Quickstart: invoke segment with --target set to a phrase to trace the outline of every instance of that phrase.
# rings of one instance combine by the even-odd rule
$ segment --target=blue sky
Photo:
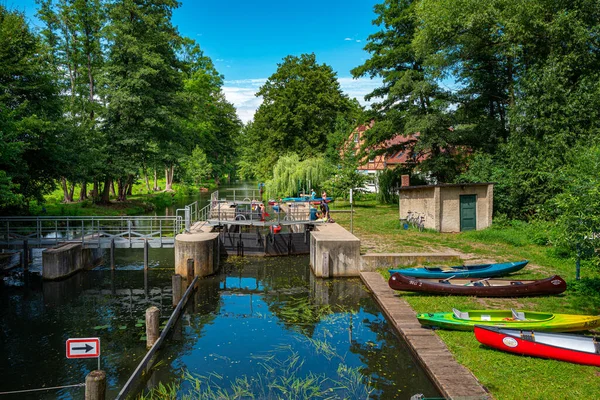
[[[296,55],[315,52],[318,62],[330,65],[337,72],[343,91],[365,104],[363,97],[380,83],[367,79],[353,80],[349,71],[364,62],[368,55],[363,49],[367,36],[377,30],[370,22],[375,18],[372,7],[381,0],[307,0],[301,1],[279,0],[223,0],[217,1],[195,0],[183,0],[179,9],[174,12],[173,22],[182,34],[198,41],[207,55],[212,58],[217,68],[225,77],[224,91],[229,101],[234,103],[242,120],[249,121],[262,100],[253,95],[266,79],[276,71],[278,63],[287,55]],[[34,0],[0,0],[9,7],[24,11],[33,24],[38,24],[35,18],[36,6]]]

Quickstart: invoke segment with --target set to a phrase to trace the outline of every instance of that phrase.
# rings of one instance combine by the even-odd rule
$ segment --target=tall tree
[[[103,108],[97,97],[97,83],[103,62],[101,43],[102,39],[102,29],[106,22],[105,5],[102,0],[41,0],[38,16],[45,23],[42,32],[47,47],[52,55],[52,60],[64,98],[63,143],[72,150],[62,161],[61,168],[63,172],[61,183],[65,202],[73,201],[73,193],[76,181],[81,183],[80,199],[86,199],[87,182],[94,179],[98,169],[102,164],[98,144],[98,137],[96,117],[101,116]],[[70,188],[66,183],[70,180]]]
[[[51,188],[58,173],[56,166],[62,154],[58,145],[58,130],[55,122],[60,116],[60,101],[45,51],[39,40],[30,30],[22,13],[15,11],[10,11],[0,4],[0,208],[21,206],[33,198],[40,199],[44,192]]]
[[[412,45],[418,25],[415,9],[418,2],[411,0],[386,0],[374,7],[377,18],[372,22],[381,27],[380,31],[369,36],[365,50],[371,53],[371,57],[362,65],[353,69],[352,73],[355,78],[366,76],[382,78],[383,84],[365,97],[379,100],[371,106],[376,123],[365,136],[364,148],[375,149],[381,143],[399,134],[407,136],[420,132],[419,140],[414,147],[406,148],[405,143],[378,150],[392,153],[403,151],[414,152],[414,158],[426,155],[425,160],[419,167],[440,181],[452,181],[459,169],[455,148],[462,143],[454,129],[449,129],[453,124],[451,109],[452,99],[448,91],[442,89],[427,69],[423,59],[416,52]]]
[[[107,151],[110,156],[106,164],[103,200],[108,201],[108,189],[110,178],[115,176],[118,186],[118,200],[125,200],[128,186],[142,164],[150,143],[155,142],[159,143],[169,141],[169,136],[176,130],[175,116],[178,110],[177,95],[182,86],[182,78],[179,71],[180,67],[175,51],[180,46],[181,38],[171,22],[172,11],[180,4],[174,0],[118,0],[111,4],[109,11],[111,21],[108,38],[110,49],[106,69],[106,80],[104,84],[107,96],[108,107],[104,131],[107,137]],[[170,170],[171,165],[167,165],[167,176]]]
[[[288,56],[279,64],[277,70],[258,91],[257,96],[263,96],[263,102],[255,114],[253,129],[255,135],[254,140],[262,157],[270,161],[262,168],[269,168],[258,173],[268,176],[274,163],[280,155],[290,152],[298,153],[302,159],[323,155],[327,148],[330,137],[335,131],[338,114],[348,114],[352,106],[347,96],[342,93],[334,71],[327,64],[318,64],[314,54],[302,54],[300,57]]]

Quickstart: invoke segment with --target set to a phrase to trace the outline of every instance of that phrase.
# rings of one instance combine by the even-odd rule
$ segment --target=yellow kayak
[[[545,313],[529,311],[505,310],[476,310],[460,311],[453,308],[453,312],[427,313],[418,314],[417,317],[420,323],[424,326],[458,330],[473,330],[475,325],[491,326],[515,329],[522,329],[557,332],[583,331],[600,327],[600,316]]]

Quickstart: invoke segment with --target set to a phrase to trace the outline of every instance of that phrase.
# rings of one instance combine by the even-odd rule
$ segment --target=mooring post
[[[113,238],[111,239],[110,250],[110,261],[111,269],[115,270],[115,239]]]
[[[176,274],[172,276],[172,301],[173,307],[176,307],[181,299],[182,295],[182,276],[178,274]]]
[[[28,241],[26,238],[23,242],[23,247],[22,264],[24,271],[28,271],[29,263],[29,256]]]
[[[159,337],[159,320],[160,310],[155,306],[147,308],[145,317],[146,321],[146,336],[147,348],[152,347]]]
[[[149,256],[149,252],[148,247],[149,249],[148,239],[145,239],[144,242],[144,269],[146,270],[148,269],[149,259],[148,261]]]
[[[89,373],[86,377],[85,382],[85,400],[105,400],[106,390],[106,375],[105,371],[101,370],[94,370]]]
[[[190,285],[194,277],[194,259],[188,259],[187,262],[187,278],[186,276],[188,286]]]

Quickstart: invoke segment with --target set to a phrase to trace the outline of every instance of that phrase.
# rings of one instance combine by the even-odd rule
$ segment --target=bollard
[[[115,270],[115,239],[113,238],[111,239],[110,256],[110,261],[111,269]]]
[[[85,382],[85,400],[105,400],[106,390],[106,375],[105,371],[101,370],[94,370],[89,373],[86,377]]]
[[[189,286],[193,280],[194,276],[194,260],[192,259],[188,259],[187,262],[187,275],[186,277],[187,281],[187,285]]]
[[[149,246],[148,241],[146,238],[144,241],[144,269],[147,270],[149,265]]]
[[[159,329],[159,322],[160,310],[155,306],[151,306],[146,311],[146,336],[147,348],[151,348],[158,339],[160,334]]]
[[[173,307],[176,307],[180,301],[182,296],[182,279],[181,275],[177,274],[176,274],[172,276],[172,301]]]
[[[29,265],[29,256],[28,241],[26,238],[23,242],[23,249],[22,262],[24,271],[28,271]]]

